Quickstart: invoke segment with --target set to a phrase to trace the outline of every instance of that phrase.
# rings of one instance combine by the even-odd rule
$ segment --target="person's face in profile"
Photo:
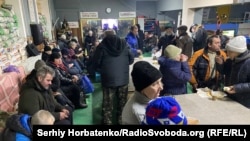
[[[167,28],[165,31],[166,35],[168,35],[168,36],[172,34],[173,34],[173,29],[171,28]]]
[[[46,89],[49,89],[50,85],[52,84],[53,76],[50,74],[48,72],[44,78],[40,76],[38,78],[39,83]]]
[[[137,26],[133,26],[132,32],[135,36],[136,35],[138,34],[138,30]]]
[[[226,52],[229,59],[234,60],[240,53],[235,52],[228,50]]]
[[[213,38],[212,41],[212,43],[208,43],[209,50],[213,51],[214,52],[215,52],[220,50],[221,42],[220,38]]]
[[[148,98],[153,99],[157,97],[159,97],[161,89],[162,91],[163,89],[163,85],[161,79],[163,78],[161,78],[159,79],[147,87],[142,90],[142,93],[146,95]]]

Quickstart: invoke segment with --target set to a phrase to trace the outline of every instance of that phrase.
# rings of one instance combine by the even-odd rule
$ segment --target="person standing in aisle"
[[[182,51],[182,49],[181,49],[176,46],[172,45],[168,45],[165,49],[164,54],[165,55],[158,58],[158,62],[160,66],[159,70],[160,70],[163,75],[162,80],[163,85],[164,83],[163,89],[160,94],[161,96],[166,95],[170,95],[187,94],[187,84],[189,80],[190,82],[191,77],[191,73],[189,68],[187,60],[188,60],[188,56],[185,55],[181,53]]]
[[[222,81],[223,77],[217,70],[218,64],[215,60],[216,57],[219,56],[223,58],[223,60],[226,60],[227,56],[225,52],[224,51],[220,49],[221,44],[220,37],[217,35],[213,35],[208,38],[206,43],[206,47],[203,48],[195,52],[189,60],[188,62],[189,66],[192,76],[190,81],[189,81],[193,88],[193,92],[197,92],[196,88],[203,88],[207,87],[213,90],[218,90]]]
[[[176,46],[182,49],[182,54],[186,55],[188,58],[192,58],[191,57],[193,53],[193,42],[192,38],[188,35],[186,31],[187,31],[187,26],[183,25],[181,26],[180,26],[177,28],[179,36],[178,37],[176,41]]]
[[[138,43],[138,47],[141,51],[142,50],[143,53],[143,44],[145,37],[143,31],[141,29],[140,24],[136,24],[136,25],[138,29],[138,33],[137,37]]]
[[[84,45],[85,51],[87,51],[86,53],[88,56],[91,48],[94,44],[96,40],[96,36],[95,38],[94,34],[92,30],[89,30],[88,33],[88,35],[86,35],[84,41]]]
[[[164,56],[164,51],[167,46],[171,44],[172,45],[176,45],[176,36],[174,32],[173,31],[173,27],[171,26],[166,26],[165,29],[165,35],[161,37],[160,38],[158,44],[158,51],[161,50],[162,54],[161,52],[161,56]]]
[[[130,31],[125,38],[129,46],[132,53],[133,53],[134,57],[139,57],[143,53],[141,48],[139,48],[138,33],[138,29],[136,25],[134,25],[130,27]]]
[[[121,124],[121,116],[122,110],[124,106],[127,101],[128,94],[129,72],[129,67],[134,61],[134,57],[130,50],[130,49],[125,40],[118,37],[113,30],[106,30],[104,33],[104,38],[101,42],[96,49],[93,59],[94,67],[96,71],[100,72],[101,76],[101,82],[103,94],[102,112],[103,120],[103,124],[108,125],[117,124]],[[116,113],[117,119],[112,116]],[[112,106],[117,104],[117,107]]]
[[[208,37],[208,33],[207,32],[204,28],[203,25],[194,24],[194,26],[193,24],[190,28],[190,32],[192,33],[191,39],[192,37],[193,43],[193,52],[195,52],[201,49],[206,47],[206,41]]]
[[[228,97],[238,102],[244,106],[248,108],[250,108],[250,93],[249,95],[250,89],[250,52],[247,48],[246,42],[246,38],[243,36],[237,36],[229,40],[229,41],[226,45],[226,49],[228,57],[229,58],[225,61],[224,62],[223,58],[219,57],[216,58],[216,62],[222,65],[224,67],[219,67],[220,72],[225,75],[225,81],[224,86],[228,88],[224,89],[225,93],[226,92]]]

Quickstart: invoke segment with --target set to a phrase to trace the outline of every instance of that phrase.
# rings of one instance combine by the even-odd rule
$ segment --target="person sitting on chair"
[[[21,114],[16,114],[12,115],[7,119],[5,128],[4,129],[1,133],[0,136],[1,141],[31,141],[32,139],[33,124],[34,125],[53,125],[55,120],[54,116],[48,111],[44,110],[39,110],[33,115],[25,114],[19,113]]]

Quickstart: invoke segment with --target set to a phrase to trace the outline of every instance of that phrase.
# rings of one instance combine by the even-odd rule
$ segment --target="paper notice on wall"
[[[79,28],[79,22],[75,21],[75,23],[73,20],[72,22],[68,22],[69,28]]]
[[[98,18],[98,12],[80,12],[80,17],[83,18]]]

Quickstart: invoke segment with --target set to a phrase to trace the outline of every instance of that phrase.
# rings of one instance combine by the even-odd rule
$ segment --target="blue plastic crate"
[[[101,77],[100,73],[96,72],[95,75],[95,80],[96,82],[100,82],[101,81]]]

